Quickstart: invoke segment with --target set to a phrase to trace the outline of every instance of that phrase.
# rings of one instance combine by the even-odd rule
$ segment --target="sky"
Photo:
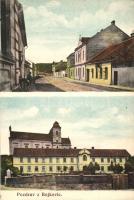
[[[26,58],[34,62],[51,62],[56,61],[65,60],[68,55],[73,52],[77,45],[78,44],[79,36],[86,36],[91,37],[99,31],[110,25],[111,21],[114,20],[116,21],[116,25],[120,28],[125,32],[130,35],[134,29],[134,0],[18,0],[22,3],[24,10],[26,29],[28,43],[28,47],[26,50]]]
[[[67,95],[44,95],[40,96],[36,95],[15,96],[11,95],[11,97],[0,97],[0,122],[1,150],[1,154],[9,154],[9,144],[8,140],[9,134],[9,127],[11,124],[12,130],[17,131],[25,131],[39,133],[48,133],[52,126],[55,121],[58,121],[62,129],[61,128],[62,137],[69,137],[72,143],[72,147],[83,148],[90,148],[92,147],[105,149],[108,148],[123,149],[127,149],[134,156],[134,144],[133,146],[134,138],[134,103],[134,96],[122,96],[118,95],[109,97],[110,94],[97,96],[92,95],[90,97],[83,94],[77,95],[76,94],[69,96],[69,92]]]

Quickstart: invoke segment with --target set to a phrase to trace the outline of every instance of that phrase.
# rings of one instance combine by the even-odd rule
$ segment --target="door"
[[[89,75],[89,69],[87,69],[87,82],[89,82],[89,77],[90,73]]]
[[[114,71],[114,85],[117,85],[118,83],[118,71]]]

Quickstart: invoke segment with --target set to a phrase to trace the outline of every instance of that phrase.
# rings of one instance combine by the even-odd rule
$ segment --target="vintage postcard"
[[[134,113],[134,18],[134,0],[19,0],[0,0],[0,151],[1,155],[0,168],[1,180],[0,184],[1,190],[0,196],[2,200],[69,200],[134,200],[134,194]]]
[[[83,199],[83,200],[91,198],[84,195],[86,194],[97,200],[97,196],[100,194],[100,199],[107,199],[111,192],[112,199],[122,200],[125,197],[131,200],[134,196],[134,153],[133,140],[134,142],[133,126],[134,116],[133,114],[134,108],[133,104],[134,96],[130,94],[116,96],[116,94],[109,96],[109,93],[103,95],[99,95],[75,94],[70,97],[70,95],[55,94],[51,95],[11,95],[3,95],[0,99],[0,109],[1,115],[0,119],[1,145],[1,178],[2,200],[5,200],[7,193],[4,191],[10,192],[14,199],[23,199],[24,197],[30,199],[44,199],[69,199]],[[116,191],[120,190],[119,195]]]
[[[44,0],[0,0],[0,28],[1,32],[0,35],[1,39],[0,48],[0,91],[33,92],[52,92],[75,91],[80,92],[85,91],[89,92],[94,91],[134,91],[134,11],[134,0]]]

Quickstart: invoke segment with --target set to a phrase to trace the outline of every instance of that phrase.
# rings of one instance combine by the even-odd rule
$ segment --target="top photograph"
[[[0,92],[134,92],[134,0],[47,0],[0,0]]]

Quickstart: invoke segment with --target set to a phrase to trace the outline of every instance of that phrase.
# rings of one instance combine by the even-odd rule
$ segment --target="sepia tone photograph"
[[[134,91],[134,16],[133,12],[134,8],[134,0],[73,0],[0,0],[0,91],[27,92],[68,92],[74,91],[80,92],[85,91],[89,92],[94,91],[130,91]]]

